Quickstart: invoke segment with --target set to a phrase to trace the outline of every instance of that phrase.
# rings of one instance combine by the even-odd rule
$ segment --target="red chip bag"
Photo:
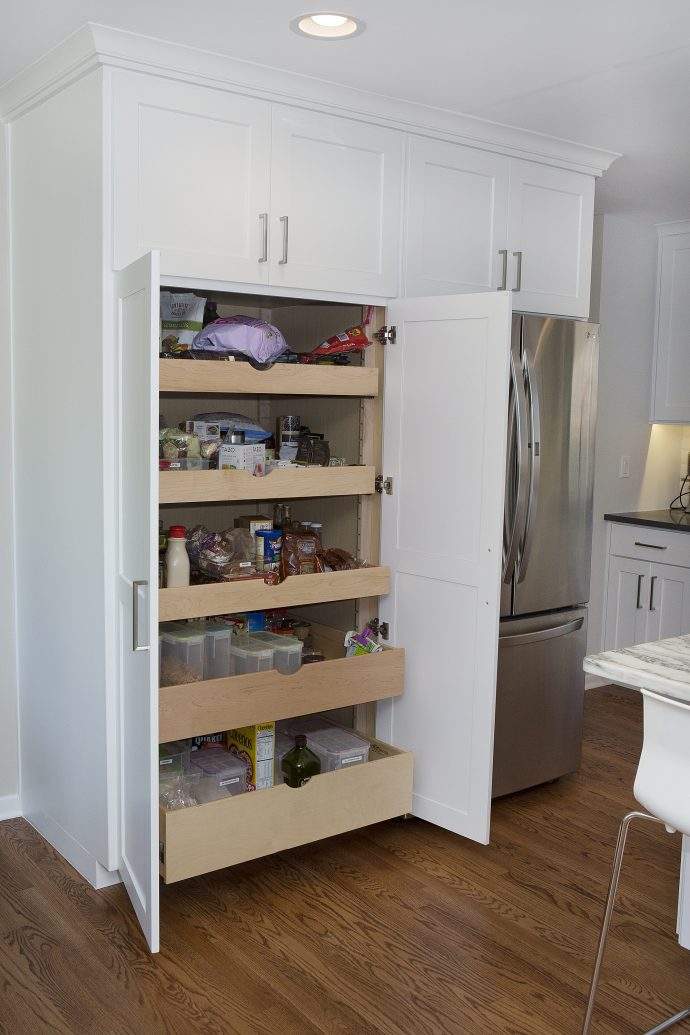
[[[300,356],[300,361],[307,363],[326,357],[352,352],[362,351],[369,346],[370,342],[362,326],[355,326],[339,334],[330,337],[314,348],[310,353]]]

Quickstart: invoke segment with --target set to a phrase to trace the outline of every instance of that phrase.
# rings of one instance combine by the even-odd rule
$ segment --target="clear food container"
[[[174,685],[204,679],[204,664],[205,640],[204,633],[193,627],[180,626],[166,628],[161,637],[161,685]]]
[[[321,772],[328,772],[367,762],[369,757],[370,743],[349,730],[334,726],[325,726],[307,734],[307,746],[321,759]]]
[[[159,745],[159,775],[163,776],[167,773],[177,773],[189,768],[191,757],[191,749],[188,741],[177,741]]]
[[[234,675],[240,675],[271,670],[273,666],[273,649],[253,637],[245,636],[235,636],[231,644],[230,651],[234,667]]]
[[[199,804],[198,789],[201,778],[201,772],[196,768],[189,768],[178,772],[167,772],[161,775],[159,781],[159,802],[161,806],[169,810],[193,806]]]
[[[253,638],[262,643],[273,650],[273,667],[283,674],[291,674],[299,670],[301,664],[302,650],[303,646],[302,641],[295,637],[280,635],[268,632],[253,633]]]
[[[233,635],[233,630],[230,626],[220,623],[207,623],[204,632],[204,679],[223,678],[234,674],[234,660],[231,650]]]
[[[200,804],[243,793],[248,790],[248,773],[246,764],[233,754],[223,749],[205,749],[195,753],[191,770],[198,769],[200,776],[196,789],[196,797]]]

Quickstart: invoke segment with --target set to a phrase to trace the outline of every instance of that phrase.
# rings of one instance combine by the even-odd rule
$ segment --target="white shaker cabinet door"
[[[685,233],[675,233],[676,223],[668,231],[662,224],[660,231],[655,353],[654,384],[652,402],[652,421],[690,423],[690,222]]]
[[[481,291],[507,287],[509,159],[500,155],[442,141],[413,137],[410,141],[406,214],[405,271],[405,296]]]
[[[398,294],[403,135],[395,131],[348,119],[275,105],[273,111],[270,284],[307,290],[384,297]]]
[[[648,596],[644,603],[647,610],[647,622],[644,640],[651,641],[690,634],[690,569],[674,565],[652,562],[651,566]]]
[[[158,447],[158,368],[159,282],[158,253],[142,257],[117,275],[117,340],[119,376],[118,566],[119,634],[120,851],[119,871],[152,952],[159,951],[158,811],[158,623],[157,600],[158,574],[158,473],[155,459]]]
[[[213,89],[119,70],[113,77],[114,246],[114,266],[119,269],[153,248],[161,251],[161,272],[165,275],[254,283],[268,282],[268,238],[270,159],[270,105],[266,102]]]
[[[388,321],[396,327],[396,341],[385,348],[383,474],[392,479],[392,494],[382,496],[382,562],[391,568],[391,592],[380,600],[380,617],[389,624],[391,642],[406,647],[405,691],[401,697],[382,703],[377,710],[377,735],[415,753],[415,779],[412,810],[414,815],[485,844],[489,837],[500,598],[505,464],[511,324],[510,296],[506,291],[399,300],[389,306]]]
[[[521,160],[512,160],[511,165],[511,179],[509,209],[510,231],[510,255],[508,287],[513,291],[513,309],[529,312],[585,318],[589,316],[593,222],[594,178],[588,175]]]
[[[645,641],[647,637],[647,624],[648,616],[647,603],[650,591],[650,562],[614,555],[609,557],[605,623],[605,650],[623,649]]]

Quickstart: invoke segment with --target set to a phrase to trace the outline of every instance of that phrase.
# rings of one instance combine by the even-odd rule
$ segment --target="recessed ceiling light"
[[[298,34],[325,40],[348,38],[359,34],[364,31],[365,26],[362,21],[349,15],[329,12],[304,14],[293,19],[290,24],[291,29]]]

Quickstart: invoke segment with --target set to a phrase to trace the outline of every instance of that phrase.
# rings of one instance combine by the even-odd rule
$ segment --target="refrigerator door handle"
[[[505,544],[503,578],[505,582],[510,582],[516,567],[520,537],[519,530],[526,519],[527,497],[528,484],[527,479],[527,452],[528,440],[527,415],[527,404],[522,367],[518,351],[519,345],[512,343],[510,355],[510,373],[513,389],[517,461],[517,488],[515,496],[515,504],[511,527],[508,531]]]
[[[524,353],[524,369],[529,399],[529,420],[528,447],[530,471],[529,480],[529,490],[526,507],[524,527],[519,547],[518,566],[518,583],[523,581],[527,570],[534,537],[534,519],[539,493],[541,455],[541,430],[539,396],[536,382],[532,374],[528,353]]]
[[[567,622],[519,633],[499,635],[499,644],[504,647],[517,646],[530,643],[543,641],[565,635],[578,630],[582,627],[584,620],[582,616]]]

